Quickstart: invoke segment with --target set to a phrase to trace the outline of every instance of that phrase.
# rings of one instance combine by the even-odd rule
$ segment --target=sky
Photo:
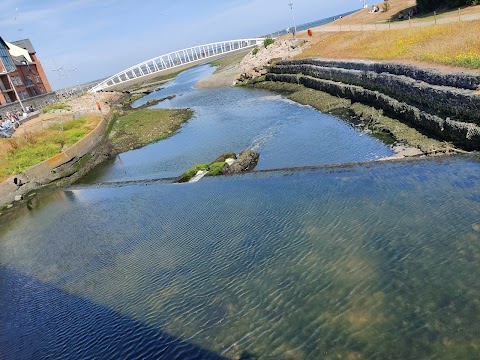
[[[172,51],[213,42],[256,37],[292,26],[292,13],[297,25],[337,15],[360,8],[364,0],[293,0],[293,13],[287,0],[130,0],[0,0],[0,37],[9,42],[26,38],[30,39],[54,90],[107,77],[136,64]]]

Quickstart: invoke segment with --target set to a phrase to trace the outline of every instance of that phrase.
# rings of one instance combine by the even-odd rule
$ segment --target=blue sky
[[[186,0],[170,1],[98,0],[0,0],[0,36],[9,42],[29,37],[34,46],[54,89],[86,82],[111,75],[145,60],[179,49],[211,42],[258,36],[291,26],[291,11],[287,0]],[[294,13],[297,24],[310,22],[360,8],[363,0],[293,0]]]

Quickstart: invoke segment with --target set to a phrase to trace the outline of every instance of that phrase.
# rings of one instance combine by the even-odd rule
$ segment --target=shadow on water
[[[4,360],[41,358],[56,359],[88,359],[92,358],[103,359],[139,358],[166,359],[224,359],[220,355],[159,330],[150,327],[143,323],[122,315],[102,305],[69,294],[60,289],[10,269],[3,267],[0,270],[0,301],[2,308],[0,315],[0,358]]]

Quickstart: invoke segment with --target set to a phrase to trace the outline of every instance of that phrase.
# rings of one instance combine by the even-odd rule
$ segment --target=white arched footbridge
[[[111,90],[122,87],[126,82],[131,83],[135,80],[152,78],[163,73],[167,73],[194,65],[210,59],[218,58],[226,54],[253,47],[262,44],[265,38],[253,38],[249,39],[232,40],[202,45],[176,51],[151,59],[131,67],[116,74],[101,82],[92,88],[89,92],[96,92],[104,90]]]

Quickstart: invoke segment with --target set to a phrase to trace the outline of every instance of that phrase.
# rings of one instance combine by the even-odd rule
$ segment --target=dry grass
[[[299,56],[300,58],[313,57],[355,59],[418,61],[476,69],[480,69],[480,21],[472,21],[398,30],[380,31],[350,32],[317,33],[312,40],[313,45]]]
[[[21,172],[53,156],[62,152],[62,150],[71,146],[82,138],[96,127],[101,119],[101,116],[91,116],[70,121],[63,124],[55,124],[46,129],[34,132],[21,132],[18,137],[7,139],[0,139],[0,181],[4,180],[10,176]]]
[[[390,8],[389,11],[385,12],[382,11],[377,13],[372,14],[368,13],[368,12],[374,4],[370,4],[369,9],[363,9],[357,12],[335,21],[335,25],[344,25],[365,24],[378,23],[387,21],[392,18],[401,11],[412,7],[416,5],[416,0],[389,0],[390,4]],[[383,1],[376,4],[382,9]]]
[[[416,6],[416,0],[389,0],[390,5],[390,9],[386,12],[381,11],[377,13],[370,14],[368,12],[374,4],[370,4],[369,9],[363,9],[334,22],[335,25],[352,25],[382,23],[390,21],[397,21],[399,13]],[[437,12],[437,19],[450,18],[458,18],[458,9],[439,9]],[[476,6],[470,6],[461,9],[460,14],[462,17],[474,14],[480,14],[480,5]],[[420,22],[428,20],[433,20],[433,13],[418,15],[412,18],[412,22]],[[376,4],[382,10],[383,1]]]

